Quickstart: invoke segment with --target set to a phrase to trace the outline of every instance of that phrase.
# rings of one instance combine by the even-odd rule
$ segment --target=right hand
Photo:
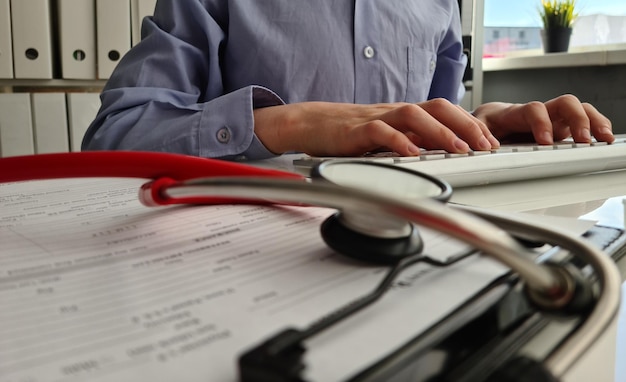
[[[419,147],[430,149],[442,149],[449,152],[462,153],[472,150],[488,150],[499,147],[499,143],[484,123],[460,107],[451,103],[444,99],[435,99],[416,104],[398,103],[363,105],[343,103],[317,102],[306,102],[261,108],[254,111],[256,135],[269,150],[277,154],[292,151],[302,152],[315,156],[357,156],[372,151],[383,149],[395,152],[403,156],[419,155]]]

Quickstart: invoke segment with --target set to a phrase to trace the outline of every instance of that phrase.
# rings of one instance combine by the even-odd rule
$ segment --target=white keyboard
[[[614,143],[595,142],[588,144],[581,144],[568,140],[550,145],[524,144],[512,145],[504,145],[499,149],[491,151],[474,151],[467,154],[454,154],[439,150],[423,151],[419,157],[403,157],[388,153],[378,153],[360,157],[316,157],[304,156],[293,161],[295,169],[307,174],[312,166],[326,160],[361,160],[387,163],[409,168],[443,178],[454,187],[460,187],[568,175],[620,169],[626,169],[626,135],[617,135]]]

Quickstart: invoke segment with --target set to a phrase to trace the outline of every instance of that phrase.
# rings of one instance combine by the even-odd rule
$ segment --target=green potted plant
[[[564,52],[568,51],[570,38],[571,36],[573,23],[579,14],[576,11],[576,0],[542,0],[539,9],[539,13],[543,24],[542,37],[545,52]]]

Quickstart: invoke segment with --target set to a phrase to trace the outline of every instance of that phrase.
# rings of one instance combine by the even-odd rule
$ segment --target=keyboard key
[[[446,153],[444,152],[442,153],[437,153],[421,154],[420,157],[422,161],[429,161],[434,160],[445,159],[446,157]]]
[[[514,152],[514,147],[512,146],[502,146],[496,149],[490,151],[495,154],[500,153],[510,153]]]
[[[422,160],[424,159],[420,156],[413,156],[405,157],[399,156],[393,158],[395,163],[406,163],[417,162]]]
[[[554,146],[552,145],[536,145],[532,148],[536,151],[549,150],[553,150],[554,148]]]
[[[554,144],[554,148],[557,149],[568,149],[573,148],[575,147],[573,142],[558,142]]]
[[[447,158],[456,158],[465,157],[469,156],[469,153],[446,153],[445,156]]]
[[[469,154],[471,156],[479,156],[491,154],[494,153],[491,151],[470,151]]]
[[[530,152],[534,151],[534,145],[520,146],[522,145],[517,145],[513,148],[513,152]]]

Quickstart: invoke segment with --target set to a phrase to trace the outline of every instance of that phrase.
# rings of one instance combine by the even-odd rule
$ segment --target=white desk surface
[[[458,188],[454,190],[452,201],[460,203],[506,211],[525,212],[536,212],[541,214],[572,217],[578,217],[585,214],[598,207],[608,198],[613,197],[626,196],[626,170],[607,172],[518,182],[495,184],[485,186]]]

